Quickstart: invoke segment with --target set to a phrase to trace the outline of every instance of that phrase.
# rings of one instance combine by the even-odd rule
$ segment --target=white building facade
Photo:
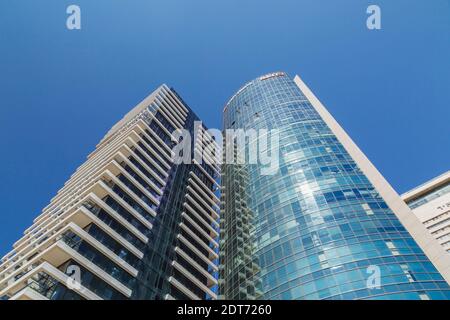
[[[449,254],[450,252],[450,171],[447,172],[403,194],[402,198],[408,205],[416,216],[424,225],[430,233]]]
[[[219,174],[217,167],[203,163],[176,165],[173,161],[174,131],[178,129],[193,130],[194,122],[200,120],[172,88],[162,85],[133,109],[108,132],[95,149],[64,185],[50,203],[34,221],[33,225],[25,231],[23,237],[14,244],[14,249],[0,261],[0,299],[26,300],[83,299],[215,299],[217,263],[219,200],[216,194]],[[196,150],[205,148],[201,141]]]

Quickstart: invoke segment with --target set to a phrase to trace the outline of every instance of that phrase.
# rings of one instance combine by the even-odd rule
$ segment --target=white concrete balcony
[[[176,261],[172,261],[172,266],[176,269],[192,282],[194,284],[203,291],[214,299],[217,299],[217,295],[212,291],[205,285],[180,264]]]
[[[216,271],[217,267],[213,261],[208,257],[207,257],[194,246],[196,245],[193,244],[187,239],[180,234],[176,237],[184,244],[193,252],[206,263],[209,265]]]
[[[192,239],[196,241],[197,242],[192,244],[196,247],[199,245],[208,251],[209,254],[208,257],[209,260],[214,260],[218,258],[217,252],[213,252],[215,251],[209,247],[209,243],[207,243],[199,237],[188,227],[184,223],[180,223],[180,225],[181,229],[185,231]]]
[[[172,285],[182,292],[188,297],[193,300],[201,300],[201,298],[199,297],[190,290],[183,285],[182,283],[177,280],[172,276],[167,280],[172,284]]]
[[[3,279],[1,284],[9,284],[19,279],[39,261],[46,261],[55,266],[61,265],[69,259],[73,259],[98,276],[122,293],[127,296],[131,295],[131,290],[80,254],[72,248],[69,244],[64,241],[64,234],[70,231],[77,236],[88,243],[95,249],[131,275],[136,278],[138,271],[123,260],[101,243],[94,238],[73,222],[71,222],[49,238],[39,247],[36,250],[22,265]]]
[[[208,281],[207,285],[209,289],[210,288],[215,285],[217,285],[217,280],[210,274],[208,270],[205,269],[201,266],[194,260],[185,252],[180,248],[179,247],[175,247],[175,252],[177,253],[186,261],[209,280]]]
[[[0,296],[10,296],[10,300],[48,300],[50,297],[46,297],[36,284],[35,278],[38,274],[42,273],[49,276],[60,284],[67,287],[67,284],[72,282],[71,278],[48,262],[44,261],[30,270],[20,278],[8,285],[7,287],[0,291]],[[70,289],[85,299],[92,300],[102,300],[99,296],[80,284]]]

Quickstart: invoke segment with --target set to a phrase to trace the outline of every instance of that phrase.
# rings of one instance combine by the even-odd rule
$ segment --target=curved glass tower
[[[415,222],[410,219],[411,212],[298,77],[293,81],[285,73],[279,72],[260,77],[243,86],[226,104],[223,114],[224,129],[279,129],[279,169],[275,175],[262,175],[259,164],[224,164],[222,170],[222,201],[220,255],[220,296],[225,299],[450,299],[450,289],[443,277],[443,270],[448,270],[448,261],[438,260],[441,253]],[[410,234],[405,227],[416,232]]]

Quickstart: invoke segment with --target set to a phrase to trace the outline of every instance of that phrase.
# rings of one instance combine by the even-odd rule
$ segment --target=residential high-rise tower
[[[14,249],[1,260],[0,271],[0,297],[5,299],[216,299],[217,278],[219,199],[216,194],[219,169],[208,163],[174,164],[172,155],[175,142],[173,132],[177,129],[194,130],[194,121],[199,119],[174,90],[163,84],[132,110],[109,131],[89,156],[86,162],[82,164],[24,234],[22,238],[14,244]],[[200,141],[192,141],[196,153],[206,147]],[[200,127],[200,132],[204,132],[206,128]]]

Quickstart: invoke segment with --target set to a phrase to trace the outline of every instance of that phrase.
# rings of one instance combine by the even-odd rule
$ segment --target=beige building
[[[416,216],[424,225],[430,233],[449,254],[450,252],[450,171],[448,171],[443,174],[403,194],[402,198],[408,205]]]

